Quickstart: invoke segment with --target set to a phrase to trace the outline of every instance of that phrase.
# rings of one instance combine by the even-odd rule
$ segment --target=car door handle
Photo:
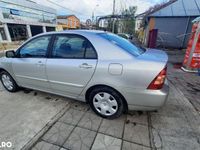
[[[93,67],[92,65],[88,65],[87,63],[84,63],[78,67],[85,69],[89,69]]]

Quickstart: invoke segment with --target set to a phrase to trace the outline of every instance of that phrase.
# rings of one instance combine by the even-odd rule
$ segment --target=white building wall
[[[33,36],[32,35],[30,25],[26,25],[26,27],[28,35],[29,38]]]
[[[138,31],[142,22],[142,19],[139,18],[138,20],[136,17],[135,27],[135,31]]]
[[[46,33],[47,31],[46,30],[46,26],[43,26],[43,32]]]
[[[3,24],[4,28],[4,29],[6,36],[8,42],[11,42],[11,38],[8,28],[7,24]]]
[[[28,33],[28,37],[32,37],[31,30],[30,26],[33,25],[41,26],[43,28],[43,32],[46,32],[46,27],[56,27],[56,17],[57,15],[56,10],[48,7],[31,2],[24,0],[0,0],[0,25],[4,28],[8,43],[9,42],[11,42],[11,37],[8,28],[7,24],[19,24],[26,25],[27,33]],[[41,16],[41,18],[44,18],[44,15],[48,16],[49,15],[53,17],[51,18],[54,18],[55,15],[55,19],[51,19],[49,19],[54,21],[50,22],[45,22],[45,20],[41,21],[40,19],[34,19],[34,16],[32,19],[32,16],[28,17],[26,16],[22,16],[24,15],[23,13],[19,15],[13,14],[10,13],[9,17],[4,18],[2,10],[5,12],[5,9],[3,8],[6,8],[6,10],[16,10],[20,12],[25,12],[31,15],[32,14],[37,13],[38,16]]]

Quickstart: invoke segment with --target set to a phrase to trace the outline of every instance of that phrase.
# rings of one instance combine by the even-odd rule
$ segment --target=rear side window
[[[53,46],[52,57],[55,58],[61,58],[78,59],[84,59],[82,58],[91,59],[96,59],[96,53],[93,47],[88,40],[80,36],[76,35],[57,35],[55,39],[54,45]]]
[[[114,34],[108,33],[98,33],[100,36],[107,40],[108,40],[119,47],[123,49],[131,54],[135,56],[138,56],[142,54],[146,51],[144,48],[139,47],[135,45],[129,41],[125,39]]]

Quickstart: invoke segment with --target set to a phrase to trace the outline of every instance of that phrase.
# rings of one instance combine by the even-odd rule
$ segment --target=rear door
[[[91,43],[84,37],[80,36],[81,35],[69,34],[63,34],[59,35],[54,36],[54,43],[52,47],[51,57],[47,60],[46,71],[47,72],[48,80],[50,83],[52,89],[55,93],[63,95],[74,98],[78,96],[90,80],[95,70],[97,62],[97,55],[95,50]]]
[[[46,59],[51,38],[51,35],[46,35],[44,36],[36,37],[36,38],[30,41],[20,48],[17,52],[17,58],[13,58],[12,61],[12,67],[18,83],[22,86],[42,90],[48,91],[48,88],[50,91],[50,87],[48,83],[45,68],[46,70],[46,63],[47,57]]]

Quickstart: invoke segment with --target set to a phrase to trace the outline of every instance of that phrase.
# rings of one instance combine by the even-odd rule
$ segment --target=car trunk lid
[[[161,50],[151,49],[147,49],[146,52],[139,56],[138,57],[139,59],[143,59],[151,61],[162,62],[167,63],[168,59],[168,55],[163,51]]]

